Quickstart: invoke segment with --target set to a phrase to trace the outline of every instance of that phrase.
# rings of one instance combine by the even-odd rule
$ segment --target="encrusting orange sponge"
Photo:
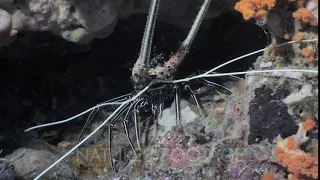
[[[263,175],[262,180],[275,180],[273,173],[269,171],[268,171]]]
[[[307,119],[306,121],[302,123],[303,127],[306,131],[308,131],[312,130],[313,126],[314,128],[315,122],[311,119]]]
[[[300,8],[292,14],[295,19],[302,21],[305,23],[315,26],[319,24],[318,23],[317,18],[316,18],[312,15],[311,11],[305,8]]]
[[[292,39],[297,42],[299,42],[304,38],[305,34],[303,33],[296,33],[293,37]]]
[[[303,56],[307,57],[308,58],[308,62],[312,62],[315,58],[314,56],[314,52],[312,47],[305,47],[307,48],[303,48],[301,52]]]
[[[270,10],[275,6],[276,0],[242,0],[238,2],[237,2],[235,6],[235,10],[240,11],[238,12],[242,13],[244,19],[247,20],[252,19],[250,18],[261,19],[266,15],[268,9],[269,10]]]
[[[306,133],[312,129],[315,124],[312,119],[309,119],[299,125],[299,129],[296,135],[291,136],[283,140],[282,139],[278,140],[276,147],[274,151],[274,155],[276,156],[276,161],[286,168],[291,174],[289,179],[293,180],[298,179],[318,179],[318,157],[314,157],[308,154],[301,150],[299,146],[303,143],[307,141]]]

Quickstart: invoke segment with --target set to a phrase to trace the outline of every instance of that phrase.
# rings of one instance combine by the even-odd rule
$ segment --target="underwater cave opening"
[[[2,156],[19,147],[29,139],[23,131],[27,128],[36,124],[51,122],[63,119],[80,112],[100,102],[132,91],[132,86],[130,80],[132,66],[138,56],[143,31],[146,19],[146,15],[133,15],[125,20],[120,20],[115,28],[114,33],[105,39],[96,39],[88,45],[76,45],[64,41],[47,33],[20,33],[17,40],[12,44],[0,50],[0,82],[2,87],[0,91],[1,100],[0,125],[0,149],[4,149]],[[200,70],[208,70],[228,60],[259,49],[266,47],[268,39],[264,30],[253,23],[245,22],[238,13],[226,13],[213,20],[210,28],[200,30],[184,62],[177,73],[177,78],[182,78]],[[167,57],[174,53],[186,36],[189,29],[183,29],[159,21],[156,25],[152,56],[162,53]],[[219,72],[246,71],[251,67],[258,55],[255,55],[229,65],[219,70]],[[81,120],[47,128],[62,132],[69,130],[70,124],[82,126],[85,120]],[[48,130],[45,128],[33,133],[32,137],[41,138],[41,133]],[[55,144],[61,140],[59,136],[49,143]]]

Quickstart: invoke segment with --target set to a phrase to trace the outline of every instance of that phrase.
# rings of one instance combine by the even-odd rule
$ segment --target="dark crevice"
[[[145,15],[132,15],[129,19],[119,21],[112,35],[104,39],[96,39],[88,45],[77,45],[66,42],[60,38],[46,33],[19,33],[18,39],[12,44],[0,50],[0,99],[0,147],[4,149],[3,155],[17,148],[28,139],[23,130],[34,125],[60,120],[71,116],[107,99],[127,93],[133,90],[130,78],[132,65],[137,59],[146,18]],[[233,58],[266,46],[266,37],[262,29],[253,24],[244,22],[241,16],[229,12],[214,20],[211,28],[201,30],[197,36],[185,61],[177,74],[177,78],[184,77],[199,70],[206,70]],[[156,26],[152,56],[163,53],[166,58],[176,51],[188,33],[188,29],[182,29],[166,23],[158,22]],[[223,68],[218,72],[244,71],[251,67],[257,56],[252,56]],[[62,125],[54,126],[50,128],[61,132],[68,130],[70,126],[83,125],[85,120],[79,120]],[[34,132],[33,137],[40,137],[41,131],[48,130],[45,128]]]

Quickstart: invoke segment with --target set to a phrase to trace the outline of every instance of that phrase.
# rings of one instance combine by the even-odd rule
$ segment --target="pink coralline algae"
[[[162,156],[165,162],[172,168],[185,168],[194,166],[197,162],[197,164],[201,162],[204,158],[199,145],[184,145],[181,143],[185,140],[185,136],[174,134],[176,135],[171,136],[167,136],[162,139]]]
[[[197,160],[201,157],[200,148],[199,146],[192,146],[192,147],[184,149],[173,149],[170,154],[171,158],[172,158],[171,167],[176,168],[183,168],[190,167],[192,163],[196,163]]]

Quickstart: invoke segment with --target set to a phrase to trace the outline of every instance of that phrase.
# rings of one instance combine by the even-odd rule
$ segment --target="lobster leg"
[[[112,126],[114,125],[110,124],[109,124],[108,128],[109,134],[109,158],[112,170],[115,171],[115,169],[112,153]]]
[[[177,120],[176,124],[179,125],[180,123],[180,113],[179,98],[179,88],[177,85],[173,88],[175,88],[175,101],[174,99],[175,104],[176,118],[176,122]]]
[[[127,106],[129,105],[125,106],[121,109],[119,113],[117,113],[111,121],[108,126],[109,136],[109,154],[110,164],[112,168],[113,171],[115,171],[114,161],[113,160],[112,141],[113,137],[112,136],[112,129],[114,125],[119,119],[122,114],[126,111],[129,111],[131,106],[131,104],[128,108]]]
[[[139,110],[138,112],[137,105],[140,103],[138,102],[137,102],[134,107],[133,112],[133,116],[135,127],[136,138],[139,152],[141,152],[141,148],[140,133],[140,129],[138,120],[138,116]]]
[[[189,85],[186,85],[186,87],[188,91],[194,100],[195,102],[199,112],[199,116],[202,116],[202,110],[197,99],[197,98],[192,90]]]
[[[78,143],[82,140],[82,139],[85,131],[92,120],[97,112],[99,111],[99,108],[95,108],[97,109],[92,110],[87,119],[81,131],[79,136],[77,144]]]
[[[228,88],[216,83],[210,81],[203,78],[200,78],[201,82],[202,80],[204,84],[205,83],[207,85],[212,86],[216,86],[221,88],[231,93],[233,93],[233,91],[229,89]]]
[[[137,155],[137,154],[134,148],[132,140],[130,136],[129,137],[128,122],[128,117],[131,111],[131,109],[134,105],[134,103],[132,103],[129,108],[124,118],[123,122],[124,130],[125,130],[126,136],[130,144],[130,146],[132,149],[135,155],[136,157]]]

